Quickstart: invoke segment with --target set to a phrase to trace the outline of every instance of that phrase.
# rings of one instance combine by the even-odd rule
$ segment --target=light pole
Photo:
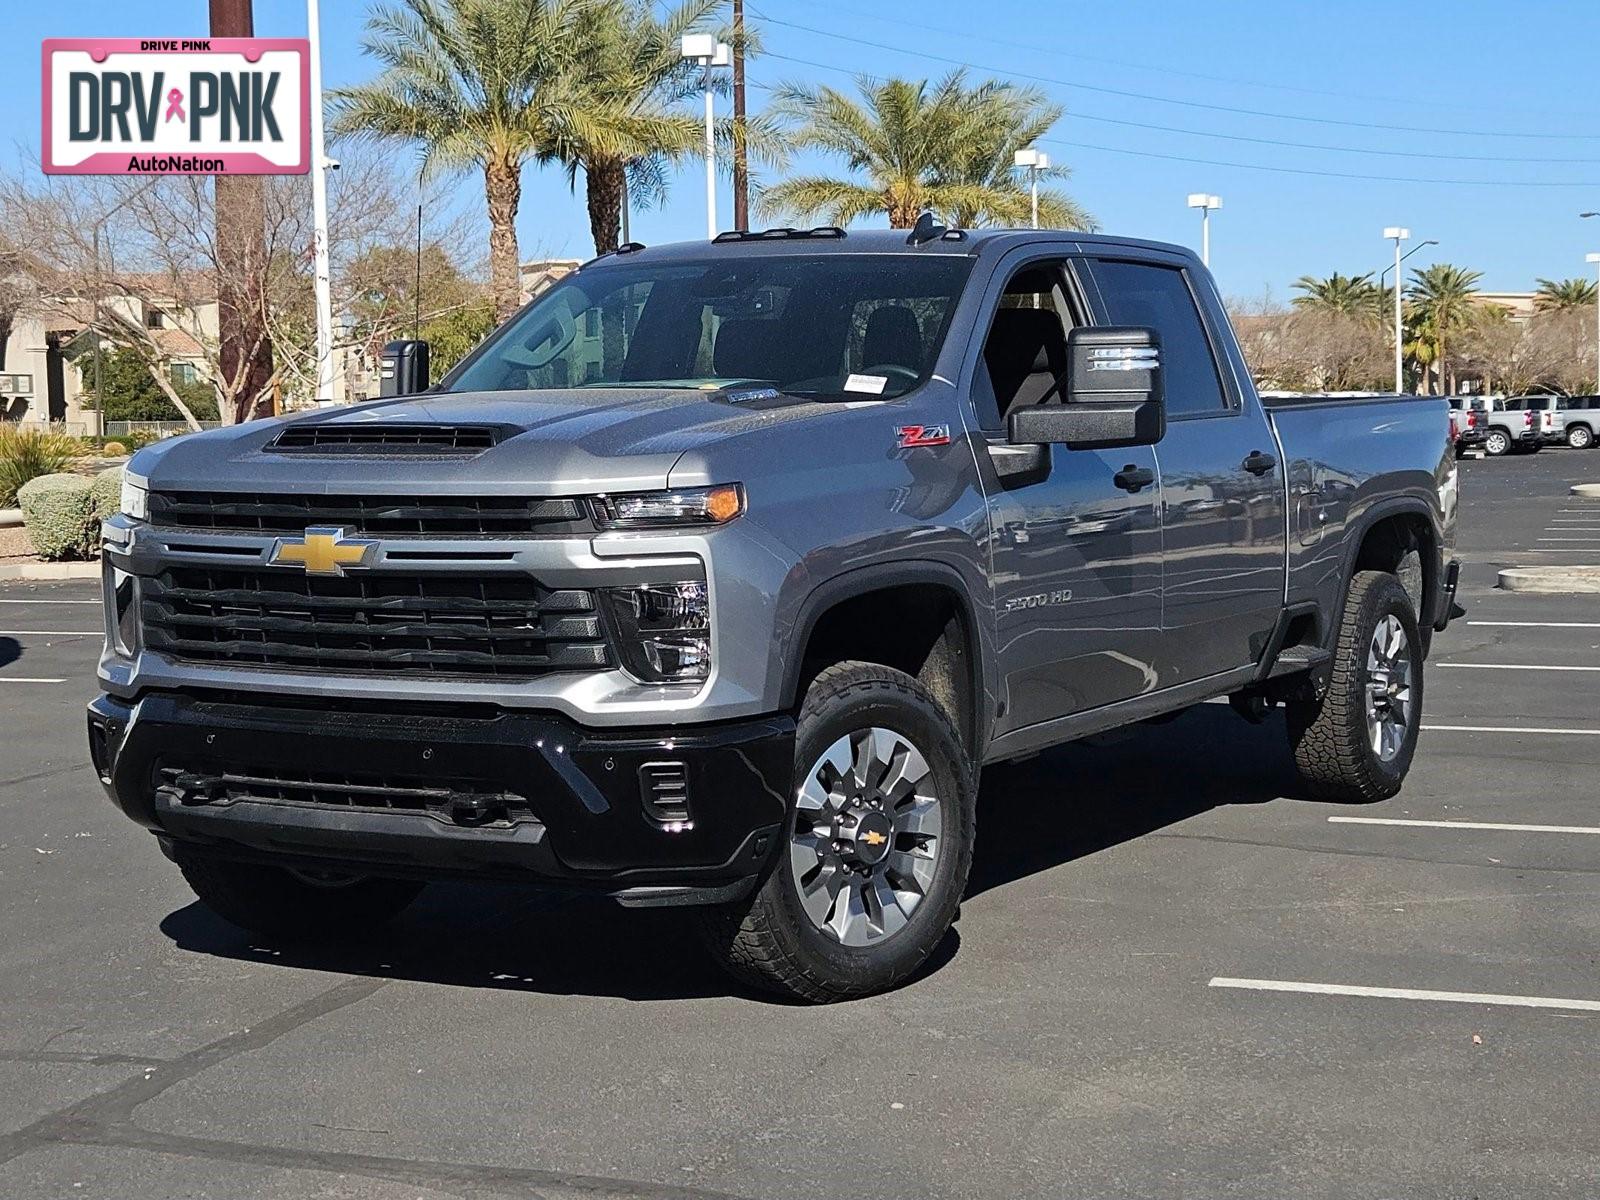
[[[681,59],[698,63],[704,69],[705,143],[708,240],[717,237],[714,117],[713,68],[731,66],[732,54],[728,44],[718,42],[713,34],[684,34],[681,40],[680,53]]]
[[[1439,244],[1438,239],[1429,239],[1421,242],[1403,255],[1399,261],[1402,263],[1421,250],[1430,246],[1435,246]],[[1391,267],[1387,265],[1380,271],[1380,280],[1378,292],[1380,299],[1378,306],[1380,320],[1382,315],[1381,293]],[[1396,285],[1399,289],[1399,277],[1397,273]]]
[[[1031,226],[1035,229],[1039,229],[1038,194],[1038,180],[1040,172],[1050,169],[1050,160],[1048,154],[1035,148],[1030,147],[1018,150],[1014,153],[1014,166],[1028,169],[1030,185]]]
[[[1590,253],[1586,254],[1586,262],[1597,265],[1597,294],[1596,298],[1597,316],[1597,338],[1596,342],[1597,358],[1597,392],[1600,392],[1600,253]]]
[[[1187,204],[1190,209],[1200,209],[1202,216],[1202,262],[1209,268],[1209,219],[1211,211],[1218,209],[1223,205],[1220,196],[1203,193],[1188,194]]]
[[[1411,237],[1410,230],[1403,227],[1386,227],[1382,235],[1387,239],[1392,239],[1395,244],[1395,267],[1396,283],[1394,307],[1394,342],[1395,388],[1396,394],[1403,394],[1403,343],[1401,289],[1400,284],[1402,256],[1401,243]]]
[[[323,107],[319,0],[307,0],[309,39],[309,72],[313,214],[314,284],[316,315],[316,349],[317,361],[315,403],[327,403],[334,399],[333,333],[327,178],[328,165]]]

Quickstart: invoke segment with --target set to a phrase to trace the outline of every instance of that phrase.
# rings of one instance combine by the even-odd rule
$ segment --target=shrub
[[[98,548],[98,524],[92,515],[91,483],[80,476],[69,474],[47,474],[31,480],[19,489],[19,498],[23,512],[26,531],[36,553],[47,561],[93,558]]]
[[[119,465],[99,472],[90,487],[90,515],[93,522],[101,522],[115,515],[120,506],[122,480],[124,468]]]
[[[107,457],[119,457],[128,454],[128,449],[121,441],[107,441],[101,449],[102,454]]]
[[[19,489],[31,480],[61,471],[76,456],[78,441],[55,430],[24,429],[0,424],[0,508],[15,507]]]

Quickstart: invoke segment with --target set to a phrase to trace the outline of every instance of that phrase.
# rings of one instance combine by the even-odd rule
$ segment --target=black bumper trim
[[[467,709],[457,713],[344,710],[337,699],[258,704],[177,693],[149,693],[133,704],[102,695],[88,707],[91,755],[110,797],[125,814],[171,843],[222,856],[280,863],[341,864],[371,873],[421,877],[492,877],[601,890],[628,904],[700,903],[741,894],[767,866],[788,813],[793,765],[794,723],[786,715],[728,724],[614,731],[584,728],[553,714]],[[446,807],[385,808],[367,804],[365,794],[418,794],[460,787],[512,800],[511,814],[488,823],[456,823]],[[685,764],[693,820],[665,825],[649,817],[639,793],[639,765],[666,757]],[[321,783],[271,795],[270,789],[218,788],[217,780],[325,779],[330,794],[346,783],[356,802],[327,802]]]

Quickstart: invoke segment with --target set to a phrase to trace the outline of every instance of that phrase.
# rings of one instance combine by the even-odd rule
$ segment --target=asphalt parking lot
[[[922,977],[894,994],[830,1008],[789,1007],[735,991],[700,955],[680,913],[629,912],[491,887],[436,887],[376,942],[316,952],[262,943],[201,909],[148,836],[112,811],[86,762],[82,717],[101,640],[91,584],[0,586],[0,1195],[22,1197],[817,1196],[1592,1197],[1600,1192],[1600,839],[1600,605],[1595,597],[1527,596],[1493,589],[1497,566],[1600,561],[1600,502],[1569,497],[1570,482],[1600,480],[1600,453],[1560,451],[1463,464],[1464,618],[1437,639],[1426,676],[1425,729],[1411,780],[1395,800],[1357,810],[1296,798],[1280,722],[1252,728],[1220,705],[985,774],[975,875],[955,933]]]

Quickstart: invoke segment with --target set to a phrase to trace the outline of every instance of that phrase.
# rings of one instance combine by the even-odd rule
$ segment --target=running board
[[[1279,653],[1268,673],[1268,679],[1309,671],[1327,664],[1332,658],[1331,652],[1324,648],[1312,646],[1293,646],[1285,649]]]

